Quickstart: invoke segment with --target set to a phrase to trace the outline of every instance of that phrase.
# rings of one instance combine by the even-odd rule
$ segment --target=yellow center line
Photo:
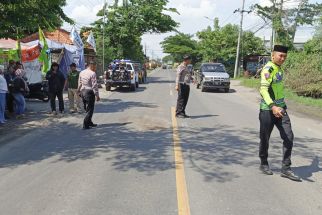
[[[175,108],[173,107],[171,108],[172,118],[173,133],[174,151],[175,160],[176,180],[177,196],[178,210],[178,214],[181,215],[190,215],[190,211],[189,200],[186,183],[184,168],[184,164],[182,152],[179,135],[178,126],[177,121],[175,115]]]

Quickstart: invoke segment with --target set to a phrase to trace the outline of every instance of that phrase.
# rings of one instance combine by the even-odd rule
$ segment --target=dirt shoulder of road
[[[322,121],[322,112],[319,108],[305,105],[297,103],[291,100],[286,99],[286,101],[288,108],[288,112],[289,112],[303,118],[310,118],[310,119]],[[259,93],[256,89],[243,86],[241,84],[239,80],[232,80],[231,83],[231,88],[237,90],[235,91],[241,92],[241,96],[259,103],[261,99]]]

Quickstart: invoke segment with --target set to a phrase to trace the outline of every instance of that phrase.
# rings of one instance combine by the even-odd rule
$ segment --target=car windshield
[[[127,70],[133,70],[132,65],[131,64],[127,64],[127,66],[126,64]]]
[[[209,64],[207,65],[203,65],[202,70],[204,72],[220,72],[224,73],[225,71],[224,65],[220,64]]]

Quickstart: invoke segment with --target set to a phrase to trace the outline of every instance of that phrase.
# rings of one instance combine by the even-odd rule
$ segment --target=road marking
[[[171,109],[172,120],[173,132],[174,153],[175,159],[176,181],[177,194],[178,212],[179,215],[190,215],[190,209],[189,200],[186,183],[184,168],[184,164],[182,152],[179,135],[178,126],[177,121],[175,115],[175,109],[173,106]]]
[[[170,90],[170,96],[173,96],[173,92],[174,91]]]

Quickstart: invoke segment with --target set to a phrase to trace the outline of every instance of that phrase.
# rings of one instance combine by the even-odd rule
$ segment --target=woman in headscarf
[[[7,83],[5,78],[4,77],[4,66],[2,65],[0,65],[0,125],[5,123],[5,115],[6,98],[6,94],[8,91]]]
[[[15,104],[15,110],[17,119],[20,119],[24,117],[26,103],[25,100],[24,95],[28,93],[29,89],[27,84],[23,77],[24,77],[25,72],[21,69],[17,69],[15,72],[15,77],[13,81],[13,92],[12,94],[14,98]]]

